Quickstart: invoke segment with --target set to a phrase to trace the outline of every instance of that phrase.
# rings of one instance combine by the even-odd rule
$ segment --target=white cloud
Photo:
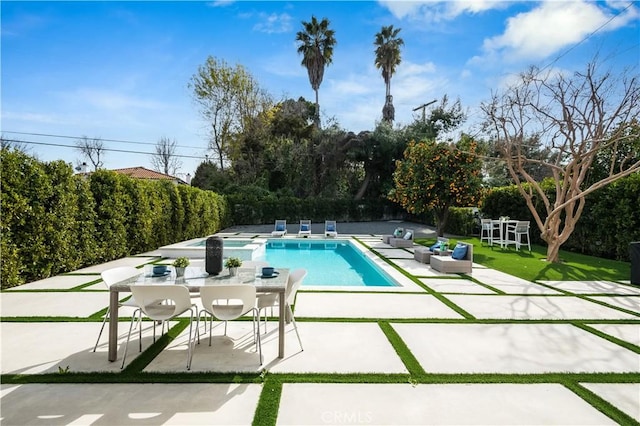
[[[583,1],[546,1],[536,8],[528,12],[521,13],[508,19],[506,23],[506,28],[503,34],[485,40],[483,44],[484,56],[474,60],[486,59],[497,59],[513,61],[522,60],[535,60],[547,57],[570,45],[578,43],[591,33],[598,29],[612,17],[595,3]],[[600,31],[609,31],[624,25],[637,13],[632,8],[629,12],[614,19]]]
[[[412,19],[424,21],[428,23],[452,20],[463,14],[476,14],[495,9],[502,9],[507,7],[514,1],[498,0],[458,0],[454,1],[450,0],[446,1],[434,0],[408,1],[386,0],[380,0],[379,3],[388,9],[397,19]]]
[[[207,3],[208,6],[213,7],[225,7],[235,3],[235,0],[215,0],[215,1]]]
[[[275,33],[283,33],[291,31],[293,27],[291,23],[292,18],[289,14],[285,13],[278,14],[274,13],[268,14],[260,12],[259,17],[261,21],[254,25],[253,30],[270,34]]]

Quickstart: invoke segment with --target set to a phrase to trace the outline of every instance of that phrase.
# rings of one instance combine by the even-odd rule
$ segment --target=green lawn
[[[473,244],[474,248],[473,252],[474,262],[530,281],[545,280],[593,280],[626,281],[630,280],[630,263],[594,257],[561,250],[560,257],[562,262],[557,264],[548,263],[543,260],[546,256],[546,247],[532,245],[532,252],[528,251],[526,247],[517,252],[514,246],[503,249],[498,246],[488,246],[485,241],[483,245],[478,238],[451,238],[451,242],[462,241]],[[428,246],[433,244],[436,240],[430,239],[416,239],[417,243]]]

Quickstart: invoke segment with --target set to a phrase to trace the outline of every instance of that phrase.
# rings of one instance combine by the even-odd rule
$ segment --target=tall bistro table
[[[499,244],[501,248],[505,248],[511,243],[515,243],[515,240],[509,240],[508,235],[508,226],[517,224],[517,220],[506,219],[501,219],[493,220],[492,218],[491,222],[492,226],[491,230],[492,236],[491,244],[493,245],[495,243]],[[499,232],[499,239],[493,238],[495,230]]]
[[[270,278],[262,278],[256,274],[255,268],[241,268],[237,276],[231,277],[226,269],[218,276],[209,276],[201,267],[187,267],[184,277],[176,278],[175,270],[169,266],[170,273],[160,277],[153,276],[150,267],[146,267],[134,283],[130,281],[115,284],[110,287],[110,300],[109,304],[110,310],[108,348],[108,360],[112,362],[116,361],[117,357],[118,323],[118,314],[120,293],[130,293],[132,286],[139,284],[164,284],[173,283],[186,286],[191,293],[198,293],[202,287],[215,285],[242,284],[255,285],[257,293],[279,293],[279,347],[278,358],[284,358],[285,336],[284,328],[286,319],[285,310],[286,303],[285,296],[289,272],[287,268],[276,268],[277,276]]]

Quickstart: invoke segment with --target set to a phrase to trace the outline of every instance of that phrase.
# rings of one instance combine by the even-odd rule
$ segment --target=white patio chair
[[[135,281],[139,275],[143,274],[143,271],[131,266],[126,266],[122,267],[118,267],[106,270],[101,273],[102,280],[108,289],[114,284]],[[98,345],[107,320],[108,320],[111,312],[108,307],[104,317],[100,331],[93,350],[95,352]],[[138,305],[133,297],[131,297],[122,302],[119,302],[119,307],[125,307],[138,308]]]
[[[172,319],[190,310],[187,371],[190,369],[193,350],[192,343],[194,308],[195,310],[195,318],[198,319],[198,310],[196,305],[191,302],[189,291],[186,286],[173,284],[153,285],[135,285],[131,286],[131,292],[139,307],[133,314],[127,339],[123,361],[121,368],[124,368],[131,334],[136,315],[138,315],[140,322],[142,314],[153,320],[153,334],[155,343],[155,337],[156,321],[164,322]],[[139,350],[141,353],[142,347],[142,328],[140,325],[139,330]],[[159,300],[165,301],[167,303],[158,303]]]
[[[507,235],[509,236],[513,235],[513,239],[508,238],[508,244],[515,244],[517,250],[519,250],[522,244],[522,237],[526,235],[527,241],[528,250],[531,251],[529,231],[530,225],[530,221],[519,221],[508,225],[507,230]]]
[[[224,321],[225,325],[224,335],[227,336],[227,321],[237,319],[250,312],[253,318],[253,330],[254,338],[260,358],[260,365],[262,365],[262,358],[258,311],[255,306],[256,296],[256,289],[254,285],[238,284],[233,285],[219,285],[202,287],[200,293],[203,307],[201,313],[205,312],[205,323],[206,321],[206,314],[210,314],[209,335],[209,346],[211,346],[213,318]]]
[[[306,269],[296,269],[289,274],[285,295],[286,305],[285,309],[291,319],[302,351],[303,347],[298,331],[291,305],[294,304],[297,292],[307,274]],[[257,301],[258,319],[260,319],[260,311],[267,308],[272,308],[278,304],[279,295],[275,293],[259,294]],[[265,329],[265,334],[267,331],[267,318],[265,313],[264,317]]]
[[[325,232],[324,232],[326,237],[337,237],[338,233],[337,232],[337,225],[335,220],[329,220],[325,221]]]
[[[274,229],[271,234],[275,237],[283,237],[287,232],[286,224],[286,220],[276,220],[275,223]]]
[[[311,236],[311,220],[300,220],[300,225],[299,229],[298,236],[301,237]]]
[[[490,219],[481,219],[481,243],[486,240],[489,245],[492,245],[493,237],[493,232],[492,220]]]

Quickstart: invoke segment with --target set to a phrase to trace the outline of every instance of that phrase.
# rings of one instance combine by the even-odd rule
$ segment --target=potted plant
[[[237,269],[242,265],[242,261],[240,258],[234,257],[230,257],[225,260],[224,266],[229,269],[229,272],[230,276],[235,276],[237,273]]]
[[[173,263],[173,265],[176,270],[176,277],[180,277],[184,276],[185,270],[186,267],[190,264],[190,260],[186,257],[177,257]]]

